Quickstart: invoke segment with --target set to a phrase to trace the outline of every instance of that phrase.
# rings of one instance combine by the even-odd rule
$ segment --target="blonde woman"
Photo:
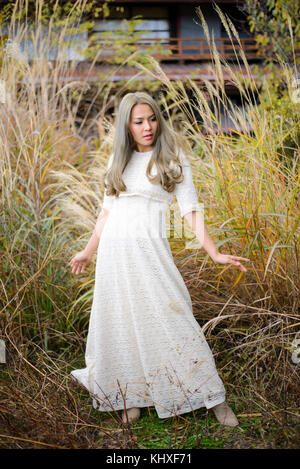
[[[85,249],[74,257],[69,264],[76,275],[83,271],[97,249],[94,293],[88,331],[85,358],[86,368],[71,371],[72,377],[89,391],[93,400],[93,406],[100,411],[122,410],[122,420],[126,423],[138,418],[142,407],[154,406],[159,418],[167,418],[203,407],[212,410],[220,423],[231,426],[238,426],[238,421],[225,399],[225,389],[216,369],[214,358],[198,323],[194,317],[190,295],[181,275],[174,262],[166,234],[165,215],[168,208],[176,196],[181,216],[185,218],[203,247],[216,263],[231,264],[246,273],[246,268],[240,263],[249,259],[220,253],[209,236],[193,182],[191,169],[184,144],[166,123],[156,102],[145,92],[127,93],[120,104],[116,121],[115,137],[105,176],[105,192],[102,208],[92,236]]]

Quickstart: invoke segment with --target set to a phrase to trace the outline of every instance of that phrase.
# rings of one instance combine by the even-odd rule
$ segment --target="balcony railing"
[[[212,44],[209,44],[206,38],[144,38],[136,41],[126,41],[126,47],[129,46],[128,51],[137,50],[141,53],[150,53],[155,59],[160,60],[208,60],[212,59]],[[214,42],[217,50],[225,59],[233,59],[240,58],[240,50],[242,49],[247,59],[258,59],[256,44],[254,38],[240,38],[240,45],[236,38],[231,39],[227,38],[214,38]],[[101,47],[102,51],[98,60],[107,59],[113,59],[122,47],[119,40],[99,38],[97,41],[93,41],[93,45]]]

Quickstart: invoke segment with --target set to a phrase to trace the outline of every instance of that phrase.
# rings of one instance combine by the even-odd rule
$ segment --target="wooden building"
[[[218,50],[225,58],[234,59],[235,57],[231,41],[217,11],[213,8],[212,1],[194,0],[167,0],[163,1],[153,0],[144,0],[138,3],[130,0],[119,0],[110,5],[110,19],[96,20],[93,32],[101,40],[103,33],[109,34],[110,39],[117,38],[115,31],[124,27],[124,19],[129,19],[140,15],[144,20],[135,28],[135,32],[147,30],[149,32],[141,33],[141,39],[137,42],[142,46],[159,44],[163,45],[164,52],[171,51],[171,55],[153,54],[159,60],[170,62],[185,63],[189,61],[197,61],[210,60],[211,56],[206,37],[199,17],[196,12],[196,7],[200,6],[206,21],[210,36],[213,36]],[[249,32],[246,19],[246,13],[242,12],[243,1],[236,1],[220,0],[216,2],[223,12],[228,15],[238,32],[247,59],[257,59],[255,43]],[[238,45],[238,41],[234,37],[234,43]],[[108,56],[104,53],[103,57]]]

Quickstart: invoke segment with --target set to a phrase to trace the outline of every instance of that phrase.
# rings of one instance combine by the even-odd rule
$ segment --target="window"
[[[141,37],[150,38],[170,38],[170,29],[169,12],[168,7],[160,6],[146,6],[140,5],[138,6],[125,6],[121,8],[118,6],[110,7],[110,14],[109,18],[101,20],[96,20],[91,34],[98,36],[99,38],[103,37],[103,33],[109,33],[110,38],[119,37],[114,32],[116,29],[127,30],[126,23],[122,20],[132,18],[139,15],[142,17],[136,18],[143,21],[135,27],[135,32],[144,31],[149,31],[141,34]],[[140,40],[139,43],[147,43],[147,41]]]

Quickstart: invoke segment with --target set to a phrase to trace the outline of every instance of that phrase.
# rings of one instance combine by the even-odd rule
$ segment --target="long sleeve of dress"
[[[193,182],[193,178],[190,163],[187,157],[182,153],[180,155],[182,163],[184,179],[181,183],[177,184],[174,193],[176,197],[180,210],[181,217],[183,217],[188,213],[193,210],[202,212],[202,209],[198,201],[198,197],[196,189]]]
[[[102,206],[102,208],[106,209],[109,211],[111,210],[113,202],[115,198],[115,196],[109,196],[106,194],[106,190],[105,188],[104,194]],[[113,154],[111,154],[108,161],[107,168],[108,170],[111,166],[113,158]]]

